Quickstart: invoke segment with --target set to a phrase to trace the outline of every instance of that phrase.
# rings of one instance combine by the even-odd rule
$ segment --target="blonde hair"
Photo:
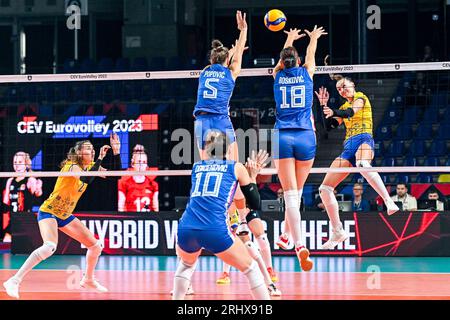
[[[25,152],[21,151],[14,153],[13,159],[17,157],[23,157],[25,161],[26,169],[31,169],[31,166],[32,162],[29,154]]]
[[[78,141],[75,145],[74,147],[70,148],[69,153],[68,151],[66,159],[61,162],[60,167],[62,168],[69,162],[71,162],[81,166],[83,165],[82,161],[82,157],[80,153],[81,150],[83,145],[87,143],[91,144],[92,143],[88,140],[84,140],[82,141]]]

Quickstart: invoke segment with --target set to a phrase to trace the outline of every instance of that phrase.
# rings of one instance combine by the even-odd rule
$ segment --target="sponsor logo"
[[[395,70],[399,70],[400,69],[400,65],[399,64],[395,64]]]

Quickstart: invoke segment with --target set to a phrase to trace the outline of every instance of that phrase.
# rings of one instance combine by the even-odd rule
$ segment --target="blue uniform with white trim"
[[[227,212],[234,197],[238,182],[235,173],[235,161],[217,160],[206,160],[195,163],[192,170],[192,185],[190,199],[189,203],[182,217],[179,222],[177,238],[178,244],[182,250],[191,253],[196,252],[203,248],[213,253],[219,253],[228,249],[233,243],[233,237],[229,230],[227,223]]]
[[[277,73],[274,84],[274,93],[276,104],[276,120],[273,138],[272,152],[274,159],[279,159],[294,158],[301,161],[311,160],[315,157],[316,147],[316,140],[314,122],[314,118],[312,113],[313,95],[313,82],[305,67],[295,67],[282,70]]]
[[[236,141],[234,130],[229,115],[229,103],[235,86],[235,82],[229,69],[220,64],[213,64],[205,69],[200,76],[197,97],[197,102],[193,114],[196,119],[195,124],[195,135],[200,148],[204,150],[205,138],[209,131],[216,130],[226,134],[231,143]]]

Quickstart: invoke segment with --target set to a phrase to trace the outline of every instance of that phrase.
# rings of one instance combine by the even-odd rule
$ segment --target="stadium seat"
[[[433,176],[431,174],[425,173],[421,173],[417,176],[416,181],[418,183],[432,183],[433,181]]]
[[[401,173],[396,175],[396,182],[399,183],[405,183],[407,184],[411,182],[411,178],[410,175],[409,175],[405,173]]]
[[[387,157],[385,158],[384,158],[382,162],[382,166],[387,167],[392,167],[396,166],[396,160],[395,158]]]
[[[181,70],[184,68],[185,64],[182,59],[181,57],[178,57],[174,56],[176,57],[171,57],[168,59],[167,70]]]
[[[398,123],[400,119],[400,115],[398,109],[394,109],[396,108],[392,109],[388,109],[385,114],[383,118],[382,123],[384,125],[391,125],[396,124]]]
[[[438,123],[439,121],[439,108],[437,107],[431,107],[427,108],[424,114],[424,116],[421,122],[421,123],[426,124],[431,124]]]
[[[408,155],[414,157],[419,157],[424,156],[426,152],[426,148],[425,141],[423,140],[415,140],[411,145],[409,150]]]
[[[424,164],[426,165],[424,166],[439,166],[440,164],[440,162],[438,158],[436,157],[427,157],[427,159],[426,159]]]
[[[432,144],[428,153],[428,156],[434,156],[439,157],[447,155],[447,148],[446,141],[442,140],[435,140]]]
[[[387,140],[392,139],[392,130],[390,126],[384,125],[382,126],[380,126],[377,128],[375,138],[378,140]]]
[[[404,151],[405,147],[404,145],[404,141],[398,140],[394,140],[389,146],[387,151],[385,154],[385,156],[390,157],[399,157],[403,156]]]
[[[441,140],[450,140],[450,124],[441,124],[438,130],[435,138]]]
[[[112,59],[110,58],[102,58],[99,62],[97,68],[97,72],[101,73],[112,72],[114,71],[114,63]]]
[[[434,106],[445,105],[447,104],[447,94],[443,93],[441,93],[433,95],[431,104]]]
[[[374,147],[374,151],[375,157],[379,157],[384,156],[385,152],[385,148],[383,142],[381,141],[379,141],[375,143]]]
[[[158,71],[165,70],[166,66],[165,58],[163,57],[154,57],[151,59],[150,66],[150,70],[154,71]]]
[[[81,64],[80,71],[80,72],[85,73],[92,73],[96,72],[97,68],[97,67],[95,63],[92,59],[84,59]]]
[[[414,140],[428,140],[432,139],[433,133],[433,128],[431,124],[425,123],[426,124],[421,124],[417,129],[414,136]]]
[[[410,124],[402,123],[397,128],[394,137],[395,140],[408,140],[412,139],[413,134],[412,132],[412,128]]]
[[[115,72],[129,72],[131,68],[130,65],[130,60],[127,58],[120,58],[116,60],[115,68]]]
[[[412,156],[409,156],[405,158],[403,162],[403,166],[417,166],[418,163],[416,158]]]
[[[146,58],[144,57],[139,57],[134,60],[132,68],[132,71],[139,72],[149,71],[148,62]]]
[[[404,111],[403,122],[404,123],[409,125],[416,124],[418,119],[418,108],[416,107],[406,107]]]

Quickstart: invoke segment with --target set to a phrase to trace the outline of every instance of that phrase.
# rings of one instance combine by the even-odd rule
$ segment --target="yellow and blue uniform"
[[[369,99],[361,92],[356,92],[354,96],[353,101],[361,98],[364,102],[364,106],[350,118],[345,118],[343,119],[346,129],[346,135],[344,143],[344,150],[340,156],[340,158],[347,160],[354,166],[356,165],[356,160],[355,155],[359,147],[363,144],[368,144],[373,150],[374,148],[372,115],[372,108]],[[346,101],[338,110],[344,110],[352,108],[352,102]]]
[[[87,184],[83,182],[76,176],[62,176],[58,178],[53,191],[47,200],[40,207],[38,215],[38,221],[49,218],[53,218],[56,219],[60,228],[65,226],[75,219],[75,218],[72,214],[76,206],[78,201],[87,188]],[[61,172],[69,172],[72,166],[77,166],[78,164],[68,161],[61,170]],[[89,170],[95,163],[91,163],[88,168]]]

